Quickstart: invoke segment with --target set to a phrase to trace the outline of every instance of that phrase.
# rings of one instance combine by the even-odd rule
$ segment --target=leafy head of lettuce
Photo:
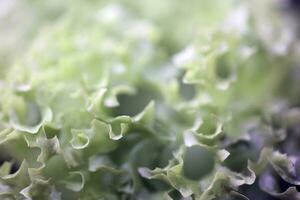
[[[290,154],[297,151],[293,133],[297,131],[298,115],[286,95],[287,91],[297,83],[297,77],[286,82],[295,60],[295,52],[291,55],[274,52],[257,27],[259,20],[250,8],[244,5],[231,10],[232,4],[228,3],[227,7],[231,12],[229,18],[221,23],[219,13],[211,17],[204,11],[201,30],[205,28],[205,23],[214,24],[206,31],[201,31],[197,37],[189,31],[194,29],[181,30],[184,24],[198,25],[198,12],[176,16],[185,22],[176,30],[175,15],[168,15],[158,12],[143,13],[143,6],[125,1],[125,5],[113,4],[97,9],[97,4],[72,6],[56,23],[43,30],[35,40],[23,59],[15,62],[0,85],[0,157],[2,161],[0,169],[0,198],[5,199],[160,199],[191,199],[208,200],[253,198],[253,194],[258,194],[256,198],[299,198],[296,188],[299,183],[299,155]],[[277,189],[282,180],[290,184],[285,192]],[[181,3],[167,4],[180,12]],[[194,36],[188,43],[186,38],[176,32]],[[187,47],[174,54],[183,44]],[[189,16],[197,22],[189,22]],[[292,92],[288,97],[298,96]],[[206,8],[204,3],[198,10]],[[139,13],[129,12],[138,9]],[[272,28],[280,30],[275,24]],[[172,31],[176,33],[169,38]]]

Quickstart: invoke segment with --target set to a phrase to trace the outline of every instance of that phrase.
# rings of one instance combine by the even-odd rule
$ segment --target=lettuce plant
[[[218,2],[190,1],[194,12],[188,13],[181,2],[166,1],[164,5],[180,14],[166,14],[156,9],[159,1],[135,3],[129,0],[121,3],[108,4],[92,2],[88,3],[77,1],[49,27],[45,27],[35,39],[25,56],[15,61],[0,83],[0,162],[0,199],[53,200],[78,199],[82,200],[105,199],[186,199],[205,200],[238,199],[300,199],[297,188],[300,184],[299,124],[300,120],[298,85],[299,81],[297,25],[285,26],[293,18],[278,5],[269,1],[258,1],[234,4],[231,0],[223,4],[226,9],[211,13],[205,10],[213,7]],[[263,29],[263,24],[270,27]]]

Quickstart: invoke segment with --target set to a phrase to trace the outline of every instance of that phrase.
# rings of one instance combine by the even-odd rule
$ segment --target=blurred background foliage
[[[141,17],[154,23],[161,27],[163,43],[171,54],[177,52],[193,39],[201,30],[206,31],[218,25],[223,18],[227,15],[231,8],[233,0],[226,1],[226,2],[217,0],[205,1],[189,0],[188,2],[167,0],[163,1],[157,0],[144,0],[140,1],[128,0],[122,1],[114,0],[110,1],[92,0],[87,2],[80,0],[67,0],[63,1],[57,0],[47,0],[43,1],[35,0],[26,0],[22,1],[14,0],[2,0],[0,3],[0,36],[1,40],[0,53],[0,76],[4,76],[6,70],[16,58],[22,56],[37,34],[42,30],[59,19],[67,13],[75,9],[87,7],[93,7],[93,9],[99,9],[105,5],[114,3],[124,5],[132,13],[137,17]]]

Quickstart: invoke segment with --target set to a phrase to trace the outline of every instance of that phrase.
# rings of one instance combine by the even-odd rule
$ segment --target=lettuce
[[[215,200],[222,199],[300,199],[297,188],[300,183],[299,174],[299,149],[298,138],[300,113],[297,107],[299,92],[296,88],[299,81],[297,61],[296,25],[285,27],[288,20],[283,17],[289,15],[268,1],[258,9],[254,9],[262,2],[256,1],[244,3],[223,2],[219,5],[216,0],[209,2],[191,0],[190,4],[170,1],[163,2],[143,0],[137,3],[130,0],[118,3],[90,2],[77,1],[69,8],[61,2],[62,15],[49,26],[43,28],[35,38],[28,50],[8,68],[0,84],[0,199],[13,199],[179,199]],[[276,34],[269,36],[262,25],[267,24]],[[48,4],[35,4],[48,9]],[[274,21],[266,16],[275,15]],[[174,12],[165,13],[166,8]]]

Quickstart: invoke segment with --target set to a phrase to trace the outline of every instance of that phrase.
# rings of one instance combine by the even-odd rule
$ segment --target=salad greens
[[[11,52],[4,50],[4,54],[11,54],[6,62],[0,64],[0,199],[11,200],[93,200],[106,199],[110,200],[125,199],[223,200],[250,199],[262,200],[281,199],[300,199],[299,187],[300,183],[300,160],[299,131],[300,123],[299,96],[300,71],[298,57],[299,45],[297,17],[284,2],[262,1],[257,0],[244,2],[232,1],[205,0],[174,1],[142,0],[137,2],[132,0],[105,2],[106,1],[42,2],[27,0],[27,4],[36,12],[24,11],[29,17],[40,16],[40,20],[28,22],[30,26],[24,24],[23,32],[31,32],[31,37],[21,37],[28,45],[21,54],[13,55],[18,44],[10,43]]]

